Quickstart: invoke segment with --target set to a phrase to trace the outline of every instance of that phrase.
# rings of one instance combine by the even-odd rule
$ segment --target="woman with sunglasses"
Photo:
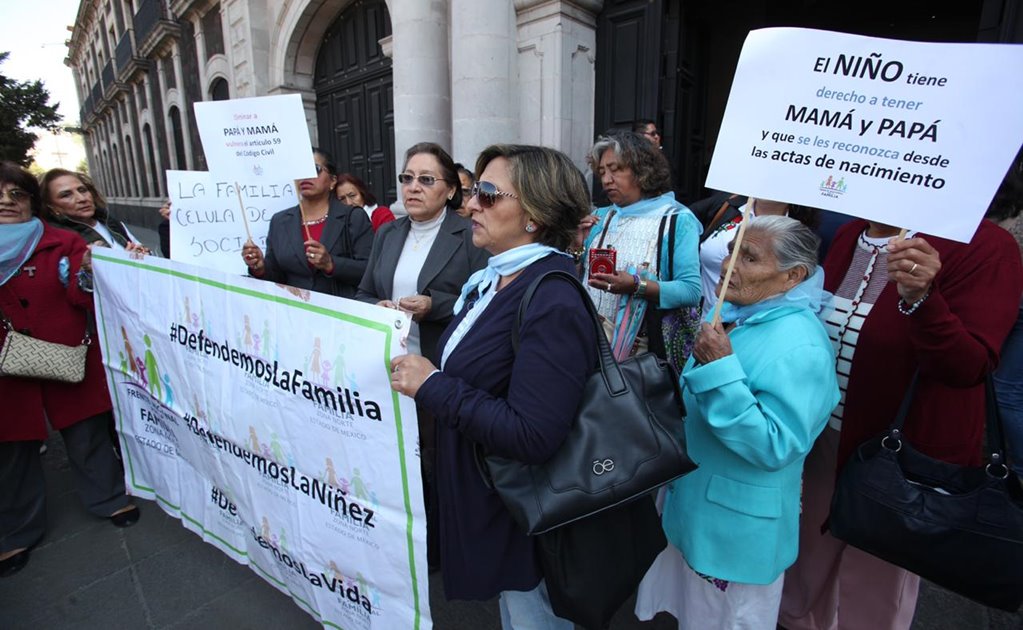
[[[470,193],[472,188],[475,183],[475,176],[470,170],[460,163],[455,164],[461,186],[462,194],[462,204],[456,212],[461,216],[470,220],[471,212],[468,208],[468,202],[470,198]]]
[[[524,291],[547,270],[575,271],[572,259],[565,251],[572,243],[577,226],[590,209],[583,177],[562,152],[536,146],[494,145],[484,150],[476,163],[478,178],[471,200],[473,243],[493,255],[486,267],[469,277],[455,305],[455,316],[441,338],[439,363],[409,353],[392,360],[392,388],[410,397],[437,417],[437,490],[444,588],[448,599],[486,600],[499,595],[503,628],[574,628],[573,624],[554,615],[535,553],[535,540],[524,533],[495,492],[484,485],[473,452],[477,444],[487,451],[526,463],[542,463],[555,453],[569,433],[587,376],[597,368],[596,332],[581,296],[555,282],[541,283],[521,324],[518,350],[512,348],[511,331]]]
[[[124,223],[110,216],[103,196],[86,175],[60,168],[48,170],[41,178],[42,210],[41,215],[43,219],[59,227],[71,230],[79,234],[90,245],[95,244],[148,254],[149,250],[130,232]]]
[[[316,177],[296,181],[303,203],[276,213],[271,219],[266,239],[266,252],[250,240],[242,247],[242,257],[251,276],[303,289],[350,298],[354,297],[359,282],[365,270],[372,244],[372,226],[366,213],[341,203],[333,194],[336,183],[336,169],[329,155],[322,150],[314,150]]]
[[[373,232],[376,233],[382,225],[395,220],[395,217],[388,207],[378,205],[375,196],[360,178],[350,173],[343,173],[337,177],[335,192],[338,200],[353,207],[362,208],[371,220]]]
[[[599,138],[588,156],[591,166],[612,205],[601,208],[579,226],[582,231],[592,224],[581,251],[586,283],[593,301],[602,319],[618,360],[646,350],[668,359],[680,370],[689,355],[698,325],[701,288],[698,240],[703,228],[695,217],[672,193],[669,166],[661,151],[643,136],[633,132],[614,132]],[[614,249],[614,265],[597,266],[588,264],[590,252],[608,255]]]
[[[98,343],[93,342],[87,350],[84,379],[78,383],[67,383],[54,380],[0,375],[0,399],[3,405],[0,423],[0,579],[13,574],[26,566],[31,548],[39,542],[46,530],[46,492],[39,445],[48,437],[47,423],[62,434],[80,498],[89,512],[121,528],[137,523],[140,513],[125,493],[123,470],[115,455],[107,427],[112,422],[111,405]],[[42,206],[39,182],[31,174],[12,162],[0,162],[0,317],[15,330],[40,340],[78,347],[87,335],[89,313],[92,309],[90,253],[83,238],[69,231],[56,228],[38,219]],[[7,342],[8,326],[0,323],[0,348]]]

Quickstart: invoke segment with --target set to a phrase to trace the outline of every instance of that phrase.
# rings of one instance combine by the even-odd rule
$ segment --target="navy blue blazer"
[[[471,222],[448,210],[417,279],[417,293],[431,297],[431,311],[419,322],[421,354],[436,364],[439,360],[436,350],[438,340],[453,316],[453,306],[469,276],[486,265],[489,253],[472,245]],[[359,285],[356,299],[372,304],[393,298],[394,274],[403,248],[411,228],[411,219],[406,216],[381,226],[375,237],[366,272]]]
[[[281,211],[271,218],[264,255],[265,270],[259,278],[317,292],[352,298],[365,271],[373,240],[372,224],[364,211],[343,204],[331,196],[326,220],[320,240],[332,257],[335,266],[331,275],[310,268],[304,247],[305,234],[298,205]]]
[[[579,294],[561,282],[546,282],[538,289],[522,323],[518,355],[512,351],[510,333],[523,293],[536,277],[553,268],[575,273],[572,258],[553,254],[527,267],[517,278],[500,291],[449,357],[444,370],[429,377],[416,394],[416,403],[437,415],[437,447],[436,480],[441,562],[446,596],[450,599],[488,599],[505,590],[532,590],[542,578],[533,542],[514,521],[497,494],[484,485],[474,459],[474,443],[480,443],[489,452],[527,463],[543,463],[558,450],[571,428],[587,378],[597,367],[596,328]],[[442,349],[452,332],[468,311],[468,307],[455,316],[439,342]]]

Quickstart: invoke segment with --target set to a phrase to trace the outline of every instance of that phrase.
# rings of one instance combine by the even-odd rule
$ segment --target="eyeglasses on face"
[[[411,185],[414,180],[418,180],[421,185],[425,187],[432,187],[437,182],[437,178],[435,176],[426,174],[415,176],[408,173],[399,173],[397,177],[398,181],[405,186]]]
[[[5,192],[0,191],[0,199],[2,199],[6,196],[10,198],[12,202],[18,203],[30,199],[30,194],[23,190],[16,188],[12,188]]]
[[[314,165],[317,176],[328,170],[326,167],[317,163],[314,163]]]
[[[498,196],[504,196],[516,199],[520,198],[515,194],[499,190],[495,184],[485,181],[478,181],[473,186],[470,192],[470,198],[474,197],[478,198],[479,204],[483,209],[487,209],[493,206],[496,202]]]
[[[650,137],[659,136],[661,135],[658,129],[654,128],[655,129],[643,131],[642,134]]]

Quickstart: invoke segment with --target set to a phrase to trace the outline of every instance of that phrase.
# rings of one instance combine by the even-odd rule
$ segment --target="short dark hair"
[[[40,183],[42,202],[41,217],[46,220],[51,220],[54,218],[50,208],[52,200],[50,196],[50,186],[55,179],[65,176],[71,176],[77,178],[89,190],[93,197],[93,201],[96,208],[106,208],[107,202],[105,198],[96,187],[91,178],[83,173],[60,168],[54,168],[46,172],[41,178]]]
[[[637,133],[641,133],[645,131],[648,125],[654,125],[656,128],[656,122],[653,120],[645,118],[641,118],[635,120],[632,124],[632,131]]]
[[[365,183],[356,175],[349,173],[343,173],[338,175],[335,190],[343,184],[349,184],[356,188],[358,192],[367,206],[371,206],[377,203],[375,196],[369,189]]]
[[[329,174],[335,176],[337,175],[337,168],[332,156],[326,151],[317,147],[313,147],[313,153],[314,155],[318,154],[323,158],[324,164]]]
[[[430,142],[422,142],[414,145],[406,151],[402,169],[407,168],[408,161],[414,156],[422,153],[433,155],[439,162],[441,169],[441,179],[447,184],[455,189],[453,196],[446,203],[446,207],[453,210],[459,209],[462,205],[462,197],[460,181],[458,178],[457,169],[454,161],[448,153],[438,144]]]
[[[476,178],[473,172],[468,168],[461,163],[456,163],[455,166],[457,174],[460,175],[465,174],[469,179],[471,184],[476,182]]]
[[[638,133],[627,131],[614,131],[599,137],[591,150],[588,160],[595,175],[599,175],[599,166],[601,158],[606,151],[613,151],[625,166],[631,169],[636,178],[643,197],[647,198],[660,195],[671,190],[671,178],[670,167],[662,151]]]
[[[590,211],[589,199],[584,178],[579,170],[565,154],[551,148],[529,145],[492,145],[483,150],[476,163],[476,176],[480,176],[490,162],[499,157],[508,159],[511,183],[519,197],[519,202],[528,217],[538,225],[537,242],[563,251],[571,246],[580,222]]]
[[[33,216],[39,216],[42,208],[42,202],[39,182],[30,172],[14,162],[10,161],[0,161],[0,185],[10,183],[29,194],[31,203],[31,211]]]

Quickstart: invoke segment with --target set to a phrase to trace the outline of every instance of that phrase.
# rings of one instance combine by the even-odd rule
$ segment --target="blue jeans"
[[[537,587],[529,591],[501,591],[499,602],[502,630],[574,630],[574,623],[558,617],[553,613],[545,583],[542,579]]]
[[[1007,458],[1012,469],[1023,478],[1023,307],[1021,307],[1019,315],[1002,348],[999,368],[994,373],[993,378],[1007,443]]]

